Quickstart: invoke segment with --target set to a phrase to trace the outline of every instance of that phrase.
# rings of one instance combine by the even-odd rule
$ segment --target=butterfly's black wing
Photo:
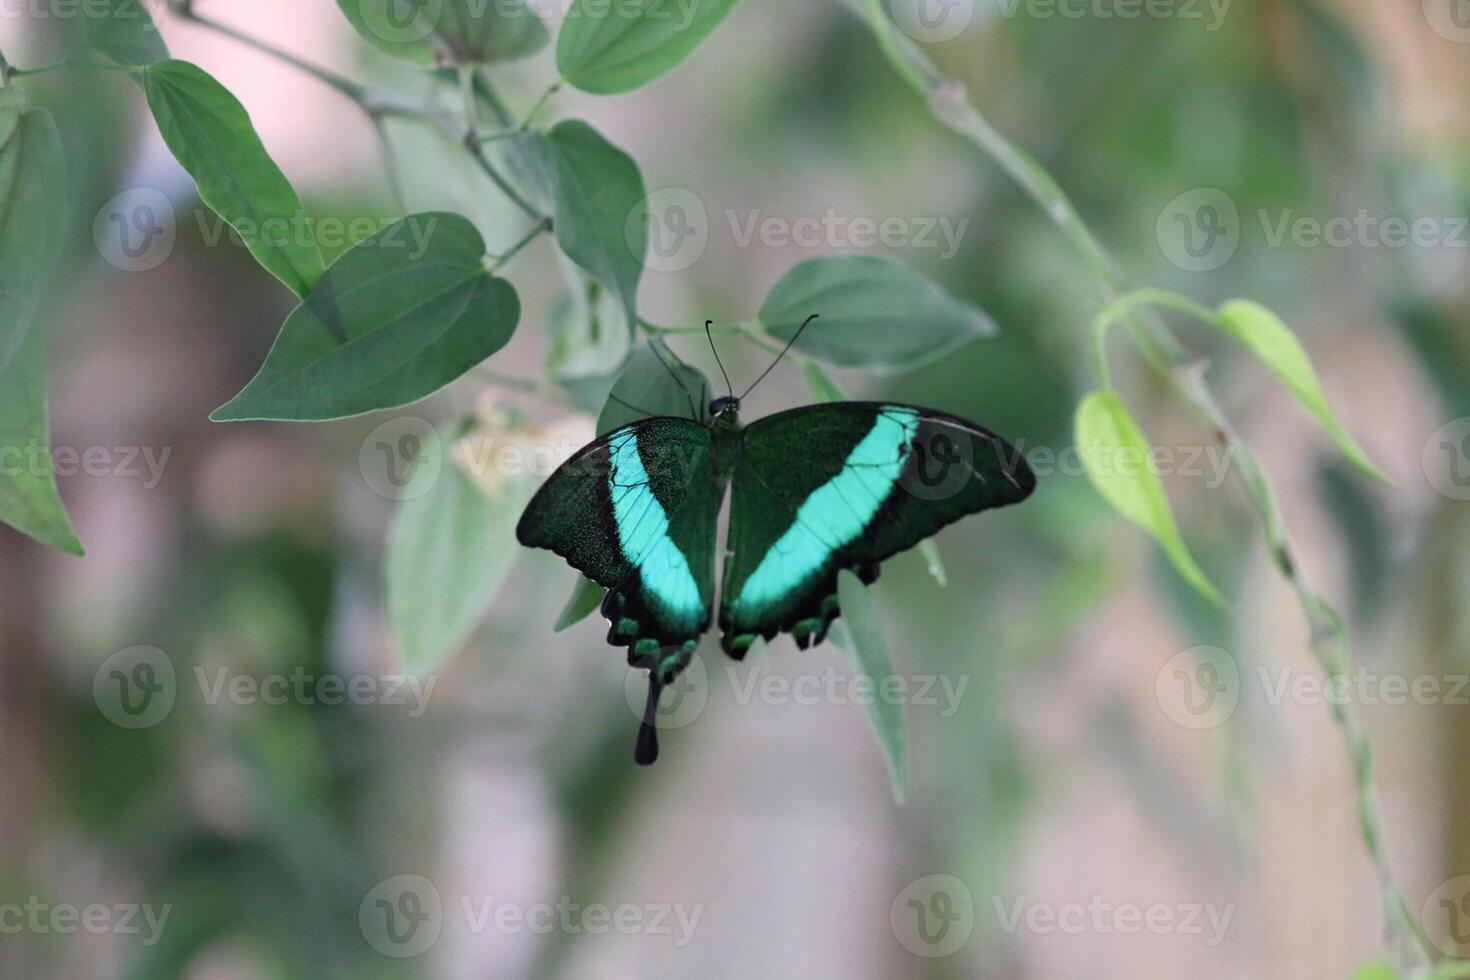
[[[650,719],[661,689],[688,665],[701,634],[709,627],[713,602],[713,559],[718,511],[723,490],[712,478],[710,429],[688,419],[655,416],[625,425],[594,441],[557,469],[533,497],[517,525],[517,538],[524,546],[550,549],[608,591],[600,609],[610,623],[608,643],[627,647],[629,664],[650,670]],[[639,761],[652,761],[657,749],[651,724],[646,724],[639,743]]]
[[[781,631],[791,632],[802,648],[821,641],[838,613],[837,573],[851,568],[869,583],[877,577],[879,562],[916,544],[965,515],[1022,501],[1034,490],[1035,478],[1018,452],[998,436],[961,418],[925,409],[888,403],[838,402],[794,409],[757,421],[745,429],[742,450],[733,478],[733,499],[720,614],[723,648],[740,659],[757,636],[771,639]]]

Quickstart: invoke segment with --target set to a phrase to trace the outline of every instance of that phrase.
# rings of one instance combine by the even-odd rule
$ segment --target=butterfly
[[[659,756],[655,720],[660,694],[687,667],[714,614],[717,519],[728,487],[731,501],[718,619],[723,651],[740,661],[756,639],[790,633],[803,650],[822,641],[840,612],[837,593],[838,571],[852,570],[867,584],[877,579],[880,562],[917,544],[963,516],[1024,501],[1034,490],[1035,477],[1020,454],[1000,436],[957,416],[916,406],[886,402],[840,401],[804,406],[741,425],[740,403],[752,391],[697,402],[670,365],[657,356],[689,398],[690,416],[648,416],[609,431],[567,459],[536,492],[517,523],[517,538],[525,547],[549,549],[606,590],[600,610],[610,624],[607,642],[627,648],[629,666],[650,671],[648,697],[634,757],[640,765],[651,764]],[[786,344],[793,345],[811,316]]]

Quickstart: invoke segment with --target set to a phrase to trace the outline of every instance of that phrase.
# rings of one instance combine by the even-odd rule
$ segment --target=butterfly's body
[[[627,647],[629,664],[650,671],[649,713],[639,741],[639,761],[652,761],[657,752],[652,720],[660,691],[686,667],[715,614],[714,572],[718,515],[728,488],[731,510],[718,615],[723,649],[739,660],[756,640],[789,631],[802,648],[821,642],[839,613],[836,582],[839,570],[852,569],[867,583],[876,579],[880,562],[968,514],[1021,501],[1032,492],[1035,480],[1021,457],[998,436],[957,417],[913,406],[867,402],[837,402],[795,409],[741,425],[739,398],[717,398],[701,420],[663,415],[641,419],[607,433],[572,457],[550,477],[528,506],[516,529],[522,545],[551,549],[608,591],[602,604],[610,644]],[[937,460],[947,475],[937,487],[931,477]]]

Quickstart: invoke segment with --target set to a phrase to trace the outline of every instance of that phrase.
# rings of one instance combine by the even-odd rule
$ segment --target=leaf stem
[[[479,95],[484,89],[477,90],[476,72],[473,66],[460,66],[459,73],[460,85],[467,128],[464,144],[477,165],[507,198],[530,217],[544,221],[546,216],[524,198],[500,173],[486,154],[479,135]]]
[[[14,77],[35,76],[59,70],[70,69],[87,69],[134,74],[141,70],[137,67],[87,61],[67,58],[54,63],[33,68],[16,68],[4,64],[4,75],[7,80]]]
[[[498,271],[521,251],[542,234],[551,230],[553,222],[548,218],[543,218],[531,227],[528,232],[504,253],[493,257],[494,261],[489,270],[492,274]]]
[[[259,38],[241,31],[227,24],[204,16],[193,10],[192,5],[184,5],[174,8],[177,16],[182,20],[193,23],[241,43],[303,72],[338,91],[361,106],[366,106],[370,92],[366,87],[330,70],[302,59]]]

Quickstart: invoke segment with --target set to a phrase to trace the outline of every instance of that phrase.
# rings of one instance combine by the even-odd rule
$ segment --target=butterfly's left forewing
[[[958,417],[915,407],[883,403],[839,402],[796,409],[762,419],[747,428],[733,480],[731,526],[719,616],[725,652],[740,658],[757,636],[772,639],[779,631],[791,632],[802,647],[821,641],[838,613],[837,574],[843,568],[855,570],[867,582],[876,578],[880,561],[915,545],[965,515],[1022,501],[1034,490],[1034,477],[1015,449],[994,434]]]
[[[713,601],[713,556],[721,488],[711,480],[711,434],[708,428],[686,418],[658,417],[640,420],[606,434],[563,464],[541,487],[518,522],[517,537],[524,546],[550,549],[607,590],[601,609],[610,622],[608,643],[628,647],[630,664],[651,670],[657,683],[667,684],[688,664],[699,637],[709,625]]]

